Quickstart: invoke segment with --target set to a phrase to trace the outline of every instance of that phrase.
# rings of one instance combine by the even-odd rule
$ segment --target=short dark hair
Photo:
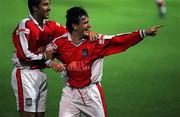
[[[33,6],[38,7],[41,2],[41,0],[28,0],[28,7],[31,14],[33,13]]]
[[[72,24],[77,24],[77,26],[80,22],[82,16],[87,16],[88,18],[88,15],[85,9],[81,7],[73,7],[67,10],[66,19],[66,26],[69,32],[72,33],[73,29]]]

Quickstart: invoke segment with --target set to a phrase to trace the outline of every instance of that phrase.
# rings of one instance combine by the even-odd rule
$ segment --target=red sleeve
[[[29,48],[30,38],[30,34],[33,29],[31,28],[30,28],[28,20],[23,20],[23,22],[22,20],[16,29],[13,33],[12,39],[13,37],[13,42],[16,48],[16,52],[17,56],[19,59],[28,61],[35,60],[40,60],[44,58],[44,55],[42,54],[36,54],[32,52]]]
[[[56,22],[51,21],[50,24],[51,22],[50,27],[51,25],[52,35],[53,40],[54,39],[61,36],[66,33],[67,33],[67,29],[63,26]]]
[[[142,40],[142,38],[140,34],[140,31],[136,31],[138,32],[134,32],[126,34],[119,35],[113,36],[105,36],[105,35],[100,37],[99,41],[98,39],[98,44],[95,46],[97,46],[95,50],[96,51],[98,51],[100,58],[101,57],[110,55],[122,52],[129,48],[130,47],[136,44]]]

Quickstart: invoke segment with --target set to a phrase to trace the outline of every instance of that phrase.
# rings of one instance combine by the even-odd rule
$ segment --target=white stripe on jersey
[[[28,41],[26,37],[26,33],[20,31],[19,33],[19,37],[21,45],[21,46],[26,57],[31,59],[32,60],[41,60],[43,58],[43,54],[39,54],[37,55],[33,53],[28,50],[29,46]],[[27,17],[26,19],[22,20],[19,25],[19,29],[26,29],[25,25],[26,23],[29,19]]]
[[[16,35],[20,34],[18,33],[21,32],[28,34],[30,33],[30,30],[26,28],[22,29],[20,29],[16,30]]]
[[[121,33],[113,35],[104,35],[104,39],[112,39],[112,37],[117,36],[126,35],[127,34],[131,34],[133,32],[128,32],[124,33]],[[98,37],[100,37],[104,34],[99,34]]]
[[[95,60],[92,65],[91,68],[91,79],[90,77],[91,81],[91,84],[93,84],[101,81],[102,80],[103,70],[103,58],[98,58],[100,59]]]
[[[51,43],[46,46],[46,50],[51,50],[55,49],[55,51],[58,47],[55,43],[56,40],[66,37],[68,37],[68,34],[70,33],[66,33],[62,35],[58,37],[57,37],[54,39],[53,40]]]
[[[111,39],[115,36],[120,36],[128,34],[131,34],[133,32],[127,32],[125,33],[121,33],[113,35],[104,35],[103,39],[104,38],[106,40]],[[145,36],[144,34],[144,37],[142,33],[144,33],[142,29],[142,31],[140,30],[139,32],[141,37],[144,38]],[[101,35],[100,33],[98,37],[102,37],[102,33]]]
[[[53,40],[52,42],[54,43],[57,39],[68,37],[68,34],[70,33],[66,33],[54,39]]]

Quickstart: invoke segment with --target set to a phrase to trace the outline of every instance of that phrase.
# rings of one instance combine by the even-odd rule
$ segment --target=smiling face
[[[38,15],[40,19],[48,19],[50,10],[51,10],[50,7],[50,0],[41,0],[41,1],[38,7],[37,8],[37,15]]]
[[[88,36],[89,34],[91,25],[90,25],[88,16],[82,16],[81,15],[79,24],[76,24],[76,26],[74,28],[78,34],[82,37]]]

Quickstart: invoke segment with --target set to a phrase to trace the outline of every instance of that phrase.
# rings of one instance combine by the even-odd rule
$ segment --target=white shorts
[[[38,69],[30,70],[32,69],[20,69],[15,67],[13,71],[12,70],[11,82],[12,88],[13,88],[16,99],[17,106],[17,110],[21,112],[45,112],[46,105],[47,89],[47,78],[45,74],[41,71]]]
[[[100,85],[100,83],[96,83],[98,84],[93,84],[89,86],[82,89],[78,89],[69,87],[70,86],[65,86],[63,89],[63,93],[61,98],[60,105],[59,113],[59,117],[80,117],[80,116],[82,113],[87,116],[94,117],[106,117],[106,105],[104,99],[104,95],[102,89]]]

